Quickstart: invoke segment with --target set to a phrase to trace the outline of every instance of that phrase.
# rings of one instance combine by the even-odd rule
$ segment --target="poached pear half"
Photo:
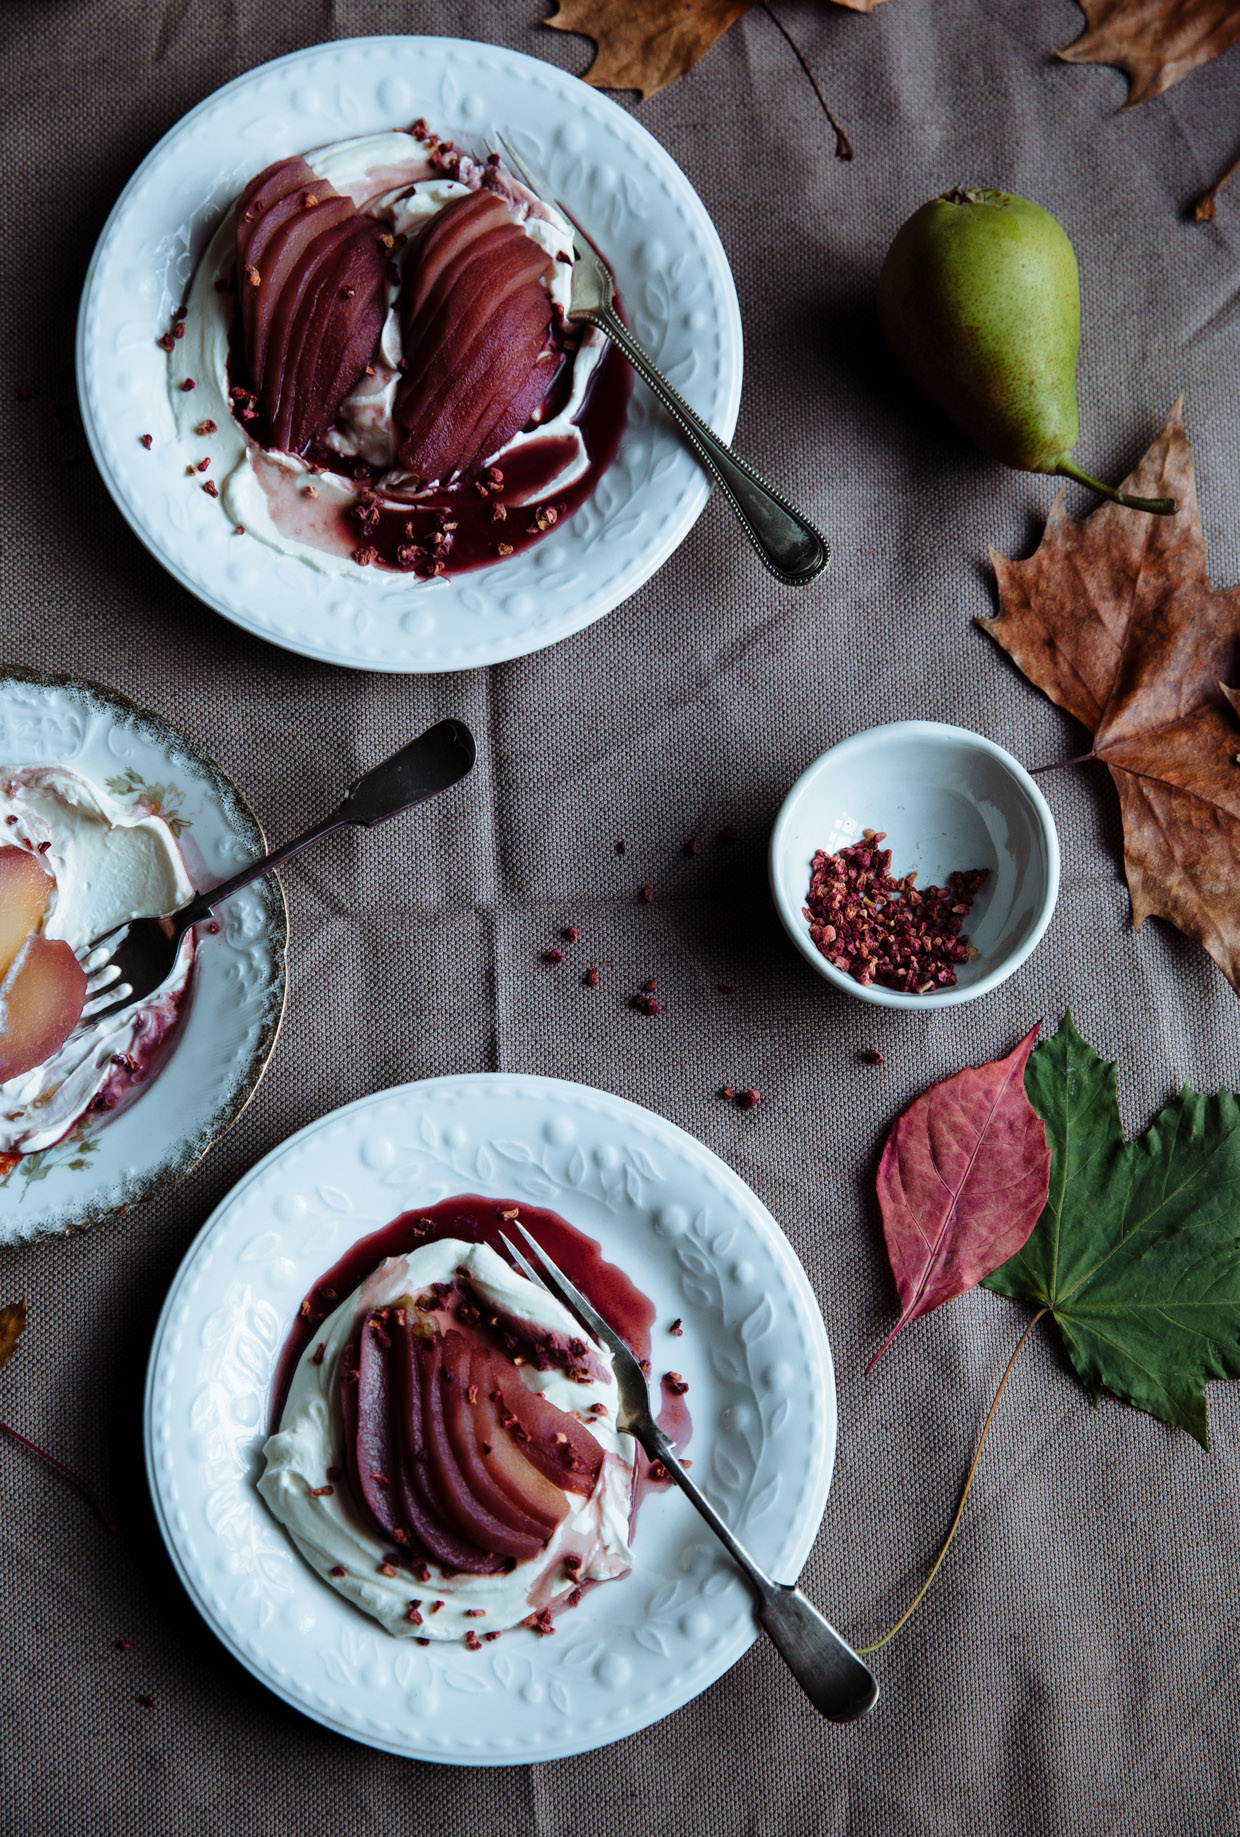
[[[917,387],[984,451],[1012,468],[1070,477],[1120,504],[1156,514],[1173,513],[1173,500],[1137,498],[1104,485],[1081,470],[1071,458],[1079,433],[1076,374],[1080,337],[1080,293],[1076,256],[1065,230],[1050,213],[1032,201],[996,189],[955,189],[921,206],[899,230],[882,265],[877,294],[879,320],[888,344]]]

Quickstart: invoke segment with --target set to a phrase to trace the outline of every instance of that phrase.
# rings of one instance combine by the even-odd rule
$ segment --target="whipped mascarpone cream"
[[[220,514],[271,548],[297,556],[320,572],[381,581],[392,578],[385,570],[359,568],[332,533],[328,511],[353,503],[357,491],[346,477],[310,469],[302,459],[258,446],[233,416],[228,396],[229,338],[235,303],[229,280],[236,268],[235,209],[230,207],[199,264],[186,302],[185,335],[177,341],[168,369],[169,395],[180,441],[209,452]],[[426,174],[431,145],[406,133],[388,132],[336,143],[303,156],[315,174],[389,226],[394,235],[410,235],[449,202],[481,187],[484,167],[463,154],[458,179]],[[394,463],[395,435],[392,408],[398,384],[401,343],[397,286],[393,283],[373,369],[344,404],[328,443],[345,458],[355,457],[384,468]],[[539,487],[538,499],[548,499],[577,483],[589,469],[590,458],[576,421],[606,342],[602,333],[587,327],[574,360],[571,391],[556,416],[519,434],[485,462],[495,464],[531,441],[553,438],[570,444],[571,455],[555,478]],[[573,243],[571,225],[502,170],[494,191],[506,201],[515,221],[552,259],[545,285],[550,299],[566,316],[571,293]],[[401,575],[411,589],[443,588],[445,580]],[[204,420],[213,420],[218,430],[208,438],[194,438]],[[319,501],[309,504],[301,494],[311,481]],[[393,473],[388,482],[398,488],[401,474]]]
[[[138,916],[167,913],[192,898],[194,890],[172,830],[161,817],[126,809],[101,787],[65,767],[0,767],[0,843],[25,847],[37,852],[56,883],[43,929],[46,937],[67,941],[76,952],[107,931]],[[152,995],[93,1023],[90,1015],[97,991],[92,980],[81,1022],[57,1053],[41,1065],[0,1085],[0,1153],[33,1154],[56,1144],[108,1087],[123,1082],[116,1060],[130,1057],[140,1066],[174,1023],[183,999],[193,959],[193,937],[185,937],[168,980]]]
[[[470,1271],[470,1283],[496,1311],[570,1337],[583,1332],[575,1318],[553,1297],[517,1273],[487,1245],[444,1239],[427,1243],[406,1256],[386,1259],[324,1322],[298,1363],[278,1429],[266,1442],[259,1491],[309,1563],[325,1581],[395,1635],[450,1640],[509,1629],[570,1593],[575,1583],[619,1577],[633,1566],[628,1537],[635,1443],[614,1427],[618,1397],[608,1352],[591,1347],[592,1358],[606,1375],[583,1383],[568,1379],[561,1371],[520,1366],[516,1374],[562,1410],[579,1415],[605,1452],[598,1482],[590,1499],[568,1492],[569,1514],[555,1529],[544,1551],[504,1574],[444,1576],[432,1561],[430,1582],[418,1582],[404,1566],[391,1578],[377,1572],[386,1548],[361,1523],[344,1480],[320,1497],[329,1465],[343,1470],[342,1430],[336,1398],[340,1359],[358,1321],[372,1310],[452,1279],[460,1267]],[[582,1562],[573,1582],[564,1581],[563,1557],[577,1554]],[[411,1596],[422,1600],[422,1625],[410,1624],[407,1612]],[[318,1344],[326,1346],[320,1363],[313,1363]],[[598,1417],[588,1413],[595,1402],[604,1406]]]

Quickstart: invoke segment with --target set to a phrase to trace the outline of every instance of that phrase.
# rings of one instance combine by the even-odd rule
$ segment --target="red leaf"
[[[889,1258],[902,1308],[900,1319],[871,1362],[870,1369],[903,1326],[976,1285],[1022,1248],[1047,1200],[1051,1157],[1045,1127],[1026,1096],[1023,1072],[1041,1027],[1038,1023],[1007,1058],[961,1072],[931,1088],[898,1119],[887,1140],[878,1170],[877,1189]]]

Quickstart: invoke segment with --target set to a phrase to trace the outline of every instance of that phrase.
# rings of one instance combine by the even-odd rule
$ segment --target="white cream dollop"
[[[66,767],[0,767],[0,842],[37,851],[56,884],[43,929],[48,938],[65,940],[77,952],[110,930],[135,918],[172,912],[193,897],[194,889],[173,833],[162,817],[126,808],[101,787]],[[189,977],[194,941],[186,936],[168,980],[154,994],[94,1022],[90,1017],[94,991],[90,984],[82,1021],[57,1053],[41,1065],[0,1085],[0,1152],[32,1154],[54,1145],[76,1124],[113,1074],[118,1056],[138,1057],[171,1025]]]
[[[582,1556],[578,1581],[614,1579],[633,1566],[628,1534],[635,1448],[632,1439],[615,1428],[617,1390],[606,1350],[591,1350],[607,1378],[578,1383],[558,1371],[519,1367],[521,1377],[564,1411],[579,1415],[605,1452],[599,1481],[589,1499],[566,1492],[570,1510],[540,1554],[504,1573],[444,1577],[432,1562],[430,1582],[417,1582],[404,1566],[391,1578],[378,1572],[386,1547],[360,1520],[344,1482],[317,1496],[314,1490],[325,1486],[328,1465],[341,1466],[341,1428],[336,1401],[339,1361],[359,1319],[373,1310],[452,1279],[463,1266],[472,1285],[494,1309],[542,1329],[579,1337],[583,1329],[557,1300],[513,1270],[488,1246],[447,1239],[427,1243],[406,1256],[388,1259],[327,1318],[298,1362],[277,1432],[267,1439],[258,1490],[317,1574],[395,1635],[454,1640],[510,1629],[574,1586],[556,1579],[566,1553]],[[409,1599],[421,1600],[422,1624],[409,1622]],[[596,1417],[588,1412],[596,1402],[604,1407]],[[317,1345],[326,1348],[316,1365]]]
[[[236,266],[234,210],[229,209],[200,261],[186,303],[185,329],[169,360],[169,395],[180,441],[211,457],[219,514],[271,548],[298,557],[318,571],[364,581],[390,579],[384,570],[357,567],[325,512],[352,503],[357,493],[346,479],[310,470],[301,458],[261,448],[247,436],[230,410],[227,370],[233,295],[226,285]],[[401,234],[408,234],[454,199],[480,186],[484,167],[463,155],[460,179],[412,176],[426,170],[430,145],[405,133],[389,132],[338,142],[304,155],[313,172]],[[401,350],[397,286],[392,285],[374,371],[341,406],[340,428],[329,443],[343,455],[387,468],[393,462],[396,438],[392,416]],[[550,439],[572,443],[572,456],[538,495],[546,499],[573,486],[589,469],[590,459],[577,419],[606,340],[601,332],[587,327],[574,361],[571,392],[559,412],[534,430],[519,433],[486,461],[494,464],[532,440]],[[571,227],[561,213],[544,204],[506,173],[495,188],[522,229],[552,257],[545,283],[550,300],[566,315],[571,294],[573,243]],[[443,590],[445,580],[401,576],[411,591]],[[195,429],[214,420],[216,432],[195,439]],[[304,502],[302,494],[311,483],[317,500]]]

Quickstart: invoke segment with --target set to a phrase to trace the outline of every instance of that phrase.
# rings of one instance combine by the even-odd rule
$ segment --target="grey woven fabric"
[[[1022,1320],[1010,1303],[976,1292],[909,1331],[868,1379],[862,1368],[893,1314],[870,1182],[879,1142],[896,1113],[931,1080],[1006,1050],[1034,1019],[1072,1009],[1086,1036],[1121,1063],[1121,1103],[1136,1129],[1179,1082],[1240,1088],[1236,998],[1206,957],[1155,922],[1132,934],[1110,786],[1086,769],[1044,778],[1065,846],[1063,895],[1046,941],[1017,977],[983,1001],[941,1015],[874,1013],[826,988],[783,938],[765,890],[764,844],[783,791],[823,746],[878,720],[926,715],[966,722],[1037,764],[1075,752],[1078,736],[969,623],[994,609],[985,547],[1025,553],[1053,496],[1049,482],[1000,471],[908,400],[875,335],[872,284],[890,234],[915,205],[952,182],[994,182],[1040,199],[1069,227],[1083,266],[1082,460],[1118,477],[1184,390],[1215,579],[1240,578],[1236,354],[1240,185],[1204,230],[1183,209],[1235,151],[1238,52],[1128,114],[1119,73],[1054,63],[1082,22],[1073,0],[891,0],[870,17],[794,0],[781,8],[857,147],[846,167],[772,22],[753,8],[687,79],[640,110],[706,200],[736,273],[747,346],[738,446],[822,521],[837,546],[833,571],[799,596],[768,581],[717,499],[661,574],[604,622],[550,652],[467,678],[377,678],[304,663],[237,632],[172,584],[127,530],[89,460],[73,418],[72,319],[89,249],[130,170],[187,107],[246,67],[325,37],[407,29],[494,38],[580,71],[589,47],[538,26],[539,0],[162,1],[10,0],[0,24],[6,149],[0,412],[4,466],[0,659],[106,681],[185,727],[236,777],[276,836],[307,822],[356,771],[444,712],[468,718],[483,748],[473,789],[402,825],[329,848],[287,874],[293,933],[290,1009],[269,1075],[240,1123],[176,1193],[85,1236],[3,1257],[0,1299],[27,1294],[32,1327],[0,1384],[2,1415],[98,1479],[122,1519],[113,1539],[52,1476],[0,1444],[6,1654],[0,1672],[1,1827],[13,1836],[432,1831],[481,1837],[844,1837],[1039,1832],[1075,1837],[1221,1837],[1237,1828],[1238,1396],[1212,1389],[1213,1454],[1110,1401],[1093,1411],[1045,1335],[1017,1368],[952,1555],[914,1621],[878,1661],[885,1698],[870,1723],[844,1731],[820,1723],[762,1644],[704,1696],[646,1734],[583,1758],[534,1768],[463,1773],[383,1757],[328,1734],[271,1698],[214,1641],[178,1585],[158,1537],[141,1470],[141,1388],[150,1335],[166,1286],[195,1231],[234,1180],[291,1131],[356,1095],[405,1079],[465,1069],[519,1069],[585,1080],[650,1105],[714,1147],[771,1206],[810,1273],[834,1345],[842,1428],[834,1485],[806,1584],[855,1638],[876,1637],[910,1600],[946,1527],[981,1416]],[[582,957],[611,960],[596,991],[538,958],[569,919]],[[724,1080],[762,1090],[751,1116],[716,1100]],[[653,973],[664,1012],[634,1014],[624,997]]]

